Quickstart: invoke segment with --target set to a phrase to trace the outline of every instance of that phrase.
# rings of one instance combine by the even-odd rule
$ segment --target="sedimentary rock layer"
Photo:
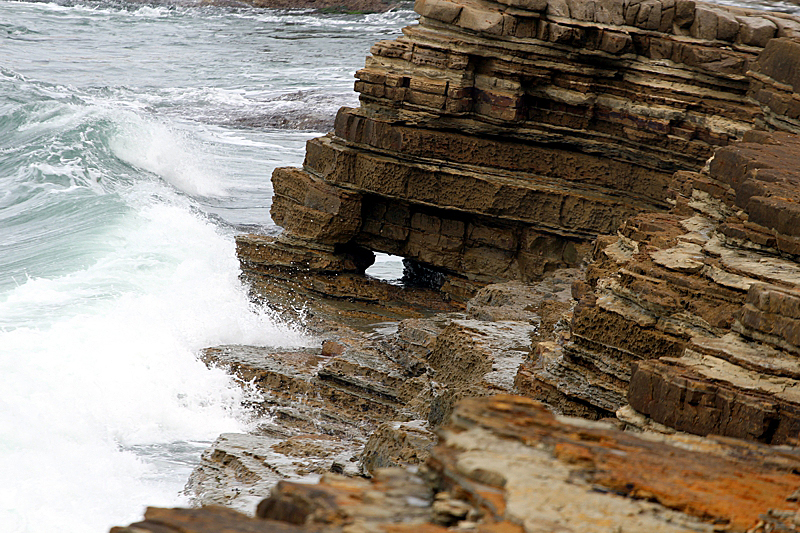
[[[553,355],[542,352],[539,362],[521,370],[530,394],[548,386],[566,412],[590,406],[612,412],[629,403],[634,409],[671,428],[701,435],[718,434],[776,444],[797,444],[800,433],[800,392],[798,319],[800,306],[800,269],[793,246],[797,229],[791,222],[797,191],[796,168],[800,146],[794,134],[751,132],[740,142],[719,149],[703,173],[677,172],[673,185],[675,207],[669,215],[641,215],[625,222],[616,238],[599,239],[595,262],[588,273],[595,290],[585,292],[574,314],[571,343]]]
[[[330,471],[351,475],[368,474],[381,467],[420,464],[426,460],[436,439],[432,431],[447,421],[455,403],[465,397],[513,391],[518,366],[530,357],[531,340],[553,341],[562,337],[570,310],[570,285],[581,273],[564,270],[533,287],[518,282],[490,285],[478,292],[462,313],[444,313],[369,326],[362,320],[359,330],[345,325],[347,317],[341,310],[335,318],[322,319],[323,309],[312,306],[310,323],[319,339],[318,347],[292,351],[250,346],[221,346],[204,350],[202,357],[207,364],[229,370],[248,389],[249,404],[255,413],[267,415],[249,435],[222,434],[203,455],[186,488],[197,504],[222,504],[245,511],[254,509],[255,500],[281,479],[308,480]]]
[[[800,54],[800,44],[796,40],[798,28],[796,21],[784,19],[775,21],[785,25],[779,37],[792,37],[796,39],[782,38],[768,41],[754,68],[747,74],[752,78],[749,94],[752,98],[760,103],[765,115],[765,123],[771,128],[800,133],[800,99],[797,94],[800,89],[800,78],[798,78],[796,69],[797,59]]]
[[[421,476],[399,469],[379,470],[371,481],[327,475],[316,485],[281,482],[259,506],[255,520],[223,509],[180,510],[148,509],[144,520],[125,528],[115,528],[112,533],[203,533],[215,526],[228,532],[287,531],[445,532],[450,527],[484,533],[524,533],[564,531],[602,532],[623,530],[656,532],[769,531],[794,531],[798,518],[797,488],[800,483],[800,454],[728,438],[716,440],[687,437],[642,437],[579,419],[557,418],[536,402],[522,397],[500,396],[467,400],[459,405]]]
[[[557,0],[495,2],[487,0],[418,0],[419,24],[404,29],[403,37],[374,45],[364,67],[356,73],[360,108],[339,110],[333,134],[309,141],[303,169],[277,169],[273,176],[275,192],[272,216],[286,231],[272,246],[279,256],[294,246],[300,255],[321,253],[330,267],[332,256],[364,250],[398,254],[449,275],[483,283],[506,279],[535,280],[555,268],[578,265],[589,253],[588,242],[599,234],[614,233],[623,221],[640,213],[665,211],[668,184],[674,171],[699,169],[716,148],[737,140],[755,124],[796,123],[790,78],[781,71],[781,58],[794,51],[788,37],[798,34],[800,22],[788,16],[674,0],[619,1]],[[319,272],[310,259],[308,268],[296,261],[293,269],[315,277]],[[267,268],[247,273],[255,278],[275,275]],[[239,253],[243,263],[253,263],[246,247]],[[462,290],[449,293],[457,298],[472,294]]]

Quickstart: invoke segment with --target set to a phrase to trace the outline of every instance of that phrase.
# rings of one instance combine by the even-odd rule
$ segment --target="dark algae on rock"
[[[681,0],[417,0],[420,23],[406,28],[400,38],[375,44],[355,83],[361,106],[339,110],[333,133],[308,141],[303,167],[274,170],[272,217],[284,230],[279,236],[243,235],[237,238],[237,255],[254,297],[292,315],[300,306],[321,347],[288,353],[265,347],[223,346],[204,351],[206,362],[224,367],[261,392],[255,406],[272,416],[251,435],[224,435],[207,452],[189,484],[198,505],[216,503],[257,514],[255,518],[221,508],[149,509],[143,520],[116,533],[231,531],[474,531],[484,533],[671,531],[787,532],[800,530],[800,179],[800,20],[788,15]],[[409,284],[390,284],[364,275],[376,251],[404,256]],[[314,473],[317,484],[292,482]]]

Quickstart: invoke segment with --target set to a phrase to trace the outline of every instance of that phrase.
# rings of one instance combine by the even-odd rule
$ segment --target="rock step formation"
[[[372,433],[381,427],[386,438],[400,438],[406,432],[402,424],[421,415],[406,405],[424,392],[425,380],[409,379],[401,367],[378,352],[377,339],[356,331],[339,328],[337,340],[329,338],[320,348],[284,353],[273,348],[248,346],[221,346],[205,350],[203,358],[208,364],[227,369],[253,392],[252,407],[263,415],[255,430],[248,434],[224,434],[201,456],[201,465],[193,472],[186,489],[196,504],[220,504],[251,513],[259,499],[281,479],[313,481],[323,474],[332,471],[350,475],[361,475],[360,456]],[[373,462],[386,463],[385,456],[419,453],[419,458],[406,457],[406,462],[418,462],[426,458],[425,449],[431,447],[433,436],[418,422],[417,434],[423,439],[410,443],[411,453],[375,444],[380,450],[373,451]],[[394,420],[394,427],[385,428],[380,424]]]
[[[569,318],[570,285],[581,273],[565,270],[534,287],[515,282],[486,286],[471,300],[465,313],[446,313],[427,318],[411,318],[365,332],[334,323],[315,323],[322,347],[289,352],[267,347],[221,346],[204,350],[202,357],[207,364],[227,369],[251,391],[251,407],[266,416],[250,435],[224,434],[204,453],[186,488],[197,504],[220,504],[251,512],[258,498],[281,479],[312,480],[329,471],[355,475],[382,467],[424,463],[436,438],[430,431],[447,421],[455,402],[467,396],[482,396],[515,390],[514,381],[520,363],[529,358],[532,340],[553,340]]]
[[[306,531],[305,528],[279,521],[264,521],[255,519],[236,511],[219,506],[209,506],[195,509],[169,509],[148,507],[145,513],[144,520],[125,527],[115,527],[111,529],[111,533],[142,533],[146,532],[155,533],[218,533],[222,531],[233,533],[300,533]]]
[[[615,239],[602,239],[588,276],[595,290],[586,292],[575,311],[570,345],[550,351],[540,349],[540,359],[522,369],[530,395],[548,385],[565,412],[580,412],[588,404],[599,411],[613,412],[627,404],[660,424],[699,435],[716,434],[776,444],[797,444],[800,436],[800,338],[797,333],[800,304],[800,268],[794,246],[798,226],[787,223],[796,209],[797,171],[793,165],[800,153],[800,140],[792,133],[750,132],[741,142],[719,149],[704,173],[678,172],[674,181],[675,209],[669,215],[641,215],[625,223]]]
[[[793,34],[778,35],[784,37],[795,37],[795,39],[774,39],[768,42],[764,50],[760,55],[756,67],[747,74],[751,77],[749,96],[761,104],[766,125],[771,129],[800,133],[800,100],[797,95],[800,84],[796,69],[792,67],[800,51],[800,45],[797,41],[797,27],[795,23]],[[783,24],[790,22],[784,19]]]
[[[412,267],[437,271],[435,287],[456,300],[467,301],[481,284],[512,279],[531,281],[556,268],[578,265],[590,252],[589,242],[597,235],[613,233],[623,221],[640,213],[667,211],[667,186],[675,170],[698,171],[715,148],[741,138],[755,124],[791,127],[798,119],[789,79],[779,66],[790,36],[800,35],[800,21],[792,17],[680,0],[551,0],[494,2],[489,0],[418,0],[419,24],[405,28],[403,37],[374,45],[364,67],[356,73],[360,108],[339,110],[333,133],[308,142],[303,169],[279,168],[273,173],[273,219],[286,230],[276,239],[241,236],[238,252],[245,275],[252,280],[340,298],[370,298],[367,288],[353,281],[369,264],[372,250],[404,256]]]
[[[221,508],[191,510],[148,509],[144,521],[113,529],[111,533],[201,533],[224,530],[230,533],[267,531],[290,532],[366,531],[388,533],[419,531],[437,533],[455,529],[491,533],[526,533],[560,531],[742,532],[795,531],[800,520],[798,498],[800,454],[733,439],[647,435],[639,436],[580,419],[556,417],[533,400],[514,396],[468,399],[459,404],[428,464],[419,475],[400,469],[379,470],[371,481],[327,475],[316,485],[282,482],[258,506],[256,519]]]
[[[728,439],[715,441],[695,438],[638,436],[579,419],[556,418],[540,405],[524,398],[499,396],[494,398],[466,400],[454,414],[450,425],[441,435],[440,445],[434,450],[431,466],[451,493],[469,494],[469,502],[483,502],[483,510],[495,520],[503,519],[523,526],[526,531],[608,531],[617,528],[639,531],[701,531],[725,528],[731,531],[745,531],[758,525],[771,510],[797,512],[797,503],[788,503],[799,480],[791,470],[800,456],[791,452],[784,455],[771,448]]]

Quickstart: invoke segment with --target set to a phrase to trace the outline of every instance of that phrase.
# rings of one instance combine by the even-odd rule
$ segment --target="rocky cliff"
[[[573,320],[572,343],[552,350],[522,371],[532,391],[544,387],[554,393],[613,413],[628,403],[636,410],[671,428],[702,435],[711,433],[766,442],[796,444],[800,431],[796,325],[800,266],[796,261],[796,225],[787,225],[796,206],[791,184],[798,169],[786,166],[797,158],[798,139],[791,134],[752,132],[743,141],[719,150],[703,173],[681,173],[675,193],[676,208],[668,215],[641,215],[625,223],[618,236],[603,241],[588,275],[593,288],[583,297]]]
[[[377,43],[356,81],[361,107],[339,110],[334,133],[309,141],[303,167],[274,171],[272,217],[284,230],[280,236],[244,235],[236,239],[242,272],[257,298],[303,318],[322,346],[288,353],[277,348],[233,346],[210,348],[202,355],[209,364],[221,365],[262,391],[253,408],[270,415],[252,435],[224,435],[207,451],[188,485],[198,504],[221,504],[252,513],[259,501],[256,519],[214,507],[192,510],[149,510],[144,521],[117,531],[353,531],[458,530],[500,533],[550,531],[798,531],[800,405],[800,21],[790,16],[679,0],[418,0],[419,23],[395,40]],[[403,287],[363,276],[376,251],[404,256],[406,268]]]
[[[751,80],[750,99],[762,107],[764,124],[775,132],[748,131],[741,141],[719,149],[700,172],[676,172],[671,183],[669,199],[674,206],[668,214],[641,214],[626,221],[615,236],[598,238],[593,263],[586,272],[591,289],[583,292],[572,323],[572,343],[543,350],[540,358],[522,367],[517,384],[529,394],[545,394],[567,412],[585,412],[587,405],[600,416],[632,408],[669,427],[702,435],[712,433],[773,443],[797,443],[800,427],[798,423],[797,340],[793,335],[797,315],[792,308],[798,296],[798,225],[795,221],[797,209],[798,162],[797,110],[793,110],[800,86],[793,77],[800,48],[799,42],[779,37],[770,41],[748,74]]]
[[[444,291],[463,298],[463,278],[481,283],[506,279],[535,280],[554,268],[579,265],[597,234],[613,234],[622,222],[638,213],[667,211],[667,185],[676,170],[699,170],[715,148],[736,140],[754,126],[775,122],[775,112],[766,112],[747,92],[757,92],[776,105],[781,116],[792,98],[781,100],[769,78],[750,69],[771,38],[793,35],[800,27],[794,18],[683,1],[605,2],[595,0],[514,2],[432,0],[416,3],[420,24],[406,28],[401,39],[376,43],[365,67],[356,73],[361,107],[339,111],[334,134],[309,141],[303,168],[275,170],[273,217],[286,231],[277,241],[251,238],[239,239],[243,270],[285,281],[290,276],[277,270],[291,264],[311,273],[360,272],[369,264],[371,250],[400,255],[450,277]]]

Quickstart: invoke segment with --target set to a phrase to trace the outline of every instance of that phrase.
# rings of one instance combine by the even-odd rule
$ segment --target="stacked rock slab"
[[[207,364],[226,369],[247,386],[250,407],[266,415],[249,434],[223,434],[203,454],[185,489],[197,505],[218,504],[249,513],[280,479],[309,482],[330,471],[353,476],[372,473],[380,467],[423,464],[437,438],[431,431],[447,421],[456,401],[462,398],[512,392],[517,368],[530,354],[531,339],[552,341],[569,318],[570,285],[581,273],[575,269],[554,273],[535,286],[515,282],[487,285],[469,303],[465,313],[440,313],[432,317],[406,319],[392,325],[383,324],[367,332],[332,323],[320,335],[317,347],[291,350],[239,345],[220,346],[203,351],[202,358]]]
[[[707,175],[696,176],[697,188],[709,196],[698,195],[697,208],[712,202],[716,212],[727,212],[728,216],[719,220],[714,232],[692,260],[700,263],[697,273],[716,278],[719,284],[727,284],[742,293],[739,304],[719,331],[688,337],[683,352],[675,356],[640,362],[634,365],[628,398],[633,407],[657,421],[678,429],[701,434],[714,433],[778,444],[797,444],[800,437],[800,350],[796,333],[800,295],[800,267],[797,244],[800,227],[791,223],[800,193],[796,163],[800,150],[800,137],[785,133],[754,133],[745,137],[745,142],[719,150],[710,165]]]
[[[678,171],[670,184],[671,213],[639,215],[624,222],[616,237],[599,237],[587,278],[592,288],[576,286],[574,294],[580,299],[572,326],[572,342],[565,347],[540,347],[537,358],[522,367],[516,381],[521,391],[547,400],[564,412],[599,418],[613,413],[637,425],[642,421],[625,403],[671,428],[702,434],[714,433],[776,443],[792,443],[798,438],[795,361],[796,345],[790,340],[794,316],[791,303],[798,285],[798,170],[799,141],[796,137],[800,84],[794,75],[800,64],[800,43],[791,37],[771,38],[746,75],[751,79],[750,98],[764,110],[758,125],[778,132],[748,131],[740,142],[718,149],[702,173]],[[797,21],[771,18],[782,33],[790,34]]]
[[[800,437],[800,321],[800,269],[798,241],[800,226],[793,222],[800,205],[800,138],[788,132],[748,132],[742,142],[719,149],[703,173],[678,172],[673,187],[675,208],[668,214],[643,214],[624,223],[617,237],[599,239],[596,261],[587,274],[595,290],[587,291],[576,308],[570,345],[541,354],[538,360],[521,370],[516,382],[530,393],[543,389],[559,397],[567,412],[589,405],[600,412],[614,412],[629,403],[633,409],[670,428],[702,435],[717,434],[776,444],[797,444]],[[619,412],[620,418],[633,420],[628,407]]]
[[[507,279],[531,281],[556,268],[581,264],[595,235],[614,233],[621,223],[637,213],[666,211],[667,184],[676,170],[698,170],[718,146],[727,145],[764,118],[761,105],[747,96],[751,80],[747,75],[763,47],[775,36],[789,35],[800,27],[793,18],[679,0],[503,0],[420,0],[415,4],[421,23],[404,29],[402,38],[375,44],[354,86],[362,102],[358,109],[341,108],[332,134],[309,141],[303,169],[279,168],[273,173],[273,219],[286,230],[279,238],[244,236],[238,240],[243,271],[253,279],[268,279],[314,292],[337,295],[336,283],[315,284],[304,280],[320,276],[358,275],[370,262],[370,250],[396,254],[451,275],[479,282]],[[345,282],[341,297],[357,297]]]
[[[316,485],[282,482],[259,504],[256,519],[225,509],[148,509],[144,521],[113,529],[111,533],[243,533],[368,532],[395,533],[465,531],[484,533],[524,533],[578,531],[589,533],[615,531],[680,532],[759,532],[796,531],[800,520],[798,500],[800,457],[797,452],[729,439],[706,439],[682,436],[636,435],[580,419],[556,417],[533,400],[512,396],[465,400],[458,406],[421,476],[402,469],[379,470],[371,481],[327,475]]]
[[[796,58],[800,52],[800,46],[794,33],[794,39],[782,38],[769,41],[753,70],[747,73],[751,78],[750,96],[761,104],[765,114],[765,123],[768,128],[800,133],[800,100],[797,93],[800,86],[800,76],[796,68]],[[794,31],[800,31],[796,21],[784,19],[783,24],[793,23]]]

